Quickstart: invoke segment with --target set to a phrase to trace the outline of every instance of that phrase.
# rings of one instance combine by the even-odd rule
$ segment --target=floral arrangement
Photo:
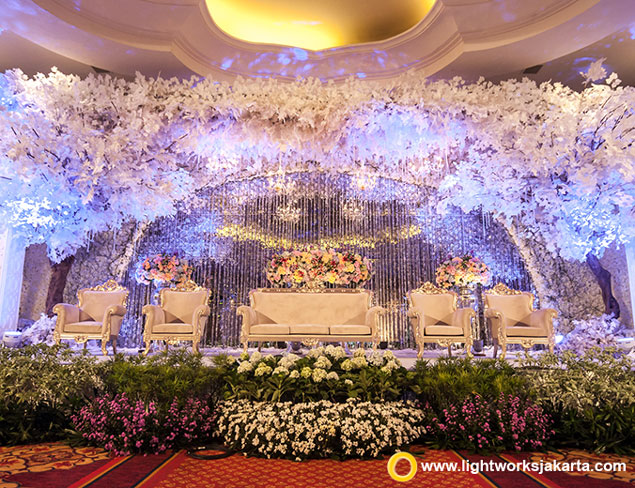
[[[56,324],[57,316],[49,317],[46,314],[42,313],[39,319],[22,330],[21,343],[23,346],[43,343],[49,345],[54,345],[54,331]],[[77,344],[73,341],[68,346],[78,348]]]
[[[490,279],[490,273],[488,267],[480,258],[467,254],[462,256],[449,258],[441,264],[436,270],[436,284],[447,289],[453,286],[460,287],[464,287],[473,284],[487,284]]]
[[[459,204],[465,212],[480,207],[511,224],[516,221],[548,238],[549,250],[582,261],[589,251],[599,253],[613,242],[624,243],[633,240],[635,228],[630,210],[632,206],[633,115],[629,110],[635,99],[635,88],[622,86],[614,73],[602,83],[588,83],[606,75],[600,58],[586,74],[587,86],[579,92],[557,83],[537,84],[530,80],[467,83],[460,79],[431,81],[422,77],[404,76],[394,82],[399,89],[379,89],[360,80],[326,85],[318,81],[234,80],[230,83],[137,77],[130,81],[108,76],[77,77],[52,70],[51,74],[29,77],[17,69],[0,74],[0,154],[0,174],[4,183],[0,201],[0,219],[25,239],[25,245],[46,242],[51,256],[56,262],[85,245],[94,233],[116,228],[128,221],[141,222],[176,213],[178,201],[190,206],[192,195],[203,186],[219,185],[238,174],[246,178],[274,172],[281,167],[285,172],[323,170],[355,174],[361,162],[373,161],[375,175],[395,174],[415,184],[439,188],[439,207]],[[452,164],[430,165],[441,154],[449,154]],[[427,169],[424,175],[412,170],[421,162]],[[458,137],[446,138],[448,127],[455,131]],[[602,196],[589,200],[588,194]],[[307,161],[319,162],[307,167]]]
[[[434,412],[428,405],[424,409],[426,416],[426,427],[428,442],[435,447],[472,450],[484,452],[508,449],[517,451],[543,449],[547,440],[554,435],[551,419],[540,406],[518,396],[501,394],[494,402],[485,401],[479,394],[467,396],[461,405],[451,404],[440,412]]]
[[[356,458],[376,457],[383,453],[391,453],[420,438],[424,433],[423,424],[424,416],[422,411],[414,402],[393,402],[379,403],[363,402],[351,399],[344,403],[334,403],[327,401],[304,403],[279,402],[275,403],[240,400],[220,403],[217,432],[228,446],[243,453],[273,458],[288,458],[298,460],[320,457]]]
[[[334,249],[312,249],[305,251],[285,251],[272,257],[266,269],[266,277],[273,285],[294,287],[303,286],[322,286],[328,284],[339,286],[362,285],[371,277],[371,263],[369,259],[348,251],[339,252]]]
[[[350,398],[358,398],[370,401],[387,401],[400,399],[403,391],[406,371],[391,351],[374,352],[369,355],[362,349],[357,349],[352,357],[348,357],[343,348],[331,346],[313,348],[304,358],[289,354],[280,357],[264,356],[257,351],[250,355],[243,353],[238,361],[231,357],[220,357],[217,361],[217,366],[222,368],[221,375],[225,380],[223,396],[227,400],[247,399],[257,401],[289,401],[302,402],[324,400],[335,402],[344,402]]]
[[[200,399],[189,398],[181,407],[178,398],[174,399],[166,414],[161,414],[156,402],[132,401],[125,392],[114,396],[106,395],[96,398],[92,404],[82,407],[77,414],[72,416],[72,421],[76,429],[84,439],[111,452],[117,456],[126,456],[133,452],[160,453],[170,448],[185,445],[190,445],[207,440],[212,432],[214,416],[209,406]]]
[[[589,318],[585,320],[573,320],[572,324],[574,328],[564,336],[562,341],[558,345],[558,349],[562,351],[571,351],[580,356],[581,356],[588,350],[592,348],[597,348],[604,349],[608,347],[617,347],[617,332],[621,326],[620,322],[611,315],[603,315]]]
[[[135,276],[138,283],[145,284],[174,284],[186,281],[190,277],[192,270],[188,263],[185,259],[179,258],[176,254],[158,253],[158,254],[141,259],[136,267]]]

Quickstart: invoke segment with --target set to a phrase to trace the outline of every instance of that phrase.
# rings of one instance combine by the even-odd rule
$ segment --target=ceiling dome
[[[428,14],[436,0],[322,0],[318,1],[310,0],[205,0],[211,17],[218,27],[231,36],[248,42],[291,46],[315,51],[350,45],[383,40],[399,35],[416,25]]]

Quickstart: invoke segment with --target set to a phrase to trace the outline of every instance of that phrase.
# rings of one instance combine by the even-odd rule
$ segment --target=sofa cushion
[[[329,290],[312,292],[297,292],[289,290],[258,290],[250,292],[250,302],[257,315],[258,324],[270,323],[281,324],[320,324],[328,326],[342,324],[364,324],[366,313],[369,308],[371,295],[370,291],[354,290]]]
[[[455,293],[451,292],[439,294],[430,294],[413,292],[409,295],[412,303],[412,308],[417,311],[422,319],[424,326],[430,326],[438,324],[451,324],[456,303],[457,298]]]
[[[110,291],[80,290],[79,295],[81,304],[80,321],[102,321],[104,317],[105,311],[110,305],[122,305],[126,298],[127,294],[126,290],[118,291]]]
[[[361,325],[334,325],[329,327],[330,334],[335,335],[371,335],[371,328],[367,326]]]
[[[454,336],[459,336],[464,334],[463,328],[454,326],[444,325],[430,325],[425,327],[425,335]]]
[[[299,334],[322,335],[329,335],[329,325],[311,324],[293,324],[289,326],[291,334]]]
[[[290,333],[288,325],[282,324],[258,324],[256,325],[252,325],[249,330],[249,333],[253,335],[287,335]]]
[[[102,323],[94,321],[83,321],[81,322],[72,323],[64,325],[64,332],[75,333],[100,333],[102,328]]]
[[[512,327],[519,323],[527,323],[531,312],[531,293],[523,293],[518,295],[501,295],[485,294],[485,302],[487,307],[493,309],[497,310],[505,316],[508,326]]]
[[[521,326],[515,327],[506,327],[506,333],[508,337],[546,337],[547,333],[544,329],[539,327]]]
[[[194,291],[180,291],[167,288],[161,290],[160,294],[161,298],[161,307],[164,311],[165,315],[165,321],[172,322],[179,320],[184,323],[188,323],[192,321],[194,310],[200,305],[207,303],[208,291],[205,289]]]
[[[152,328],[152,333],[160,333],[185,334],[189,334],[193,333],[193,327],[191,324],[181,323],[164,323],[162,324],[155,324]]]

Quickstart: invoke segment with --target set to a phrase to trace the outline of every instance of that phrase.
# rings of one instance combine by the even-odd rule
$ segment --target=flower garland
[[[443,262],[436,270],[436,283],[443,288],[449,289],[453,286],[459,287],[463,287],[475,284],[487,284],[490,279],[490,275],[488,267],[480,258],[468,254],[458,257],[453,257]]]
[[[266,276],[269,282],[276,286],[298,287],[303,286],[324,286],[328,284],[345,287],[350,286],[361,286],[370,278],[372,266],[369,259],[348,251],[339,252],[334,249],[314,249],[305,251],[285,251],[272,257],[266,269]]]
[[[136,266],[135,277],[138,283],[145,284],[176,284],[186,281],[191,276],[192,268],[185,259],[180,258],[176,255],[172,255],[167,253],[158,253],[158,254],[141,259]]]

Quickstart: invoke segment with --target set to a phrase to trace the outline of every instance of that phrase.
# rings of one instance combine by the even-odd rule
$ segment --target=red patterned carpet
[[[37,488],[117,488],[140,487],[148,488],[205,487],[267,488],[290,487],[324,488],[389,487],[503,487],[526,488],[540,487],[561,488],[595,487],[602,488],[635,488],[635,458],[622,457],[613,455],[595,455],[579,451],[568,451],[561,453],[526,453],[484,457],[451,451],[428,450],[416,452],[418,469],[411,481],[400,483],[391,479],[387,470],[387,460],[351,461],[315,460],[304,462],[250,458],[239,455],[217,460],[195,460],[183,452],[152,456],[135,456],[111,458],[101,450],[89,448],[74,448],[58,443],[0,448],[0,488],[32,487]],[[615,472],[546,472],[541,475],[530,470],[522,470],[522,463],[548,463],[554,461],[571,463],[624,462],[627,470]],[[468,463],[490,463],[521,466],[520,470],[470,472]],[[402,460],[396,468],[400,475],[409,467]],[[420,463],[430,463],[426,472]],[[455,463],[436,466],[431,463]]]

